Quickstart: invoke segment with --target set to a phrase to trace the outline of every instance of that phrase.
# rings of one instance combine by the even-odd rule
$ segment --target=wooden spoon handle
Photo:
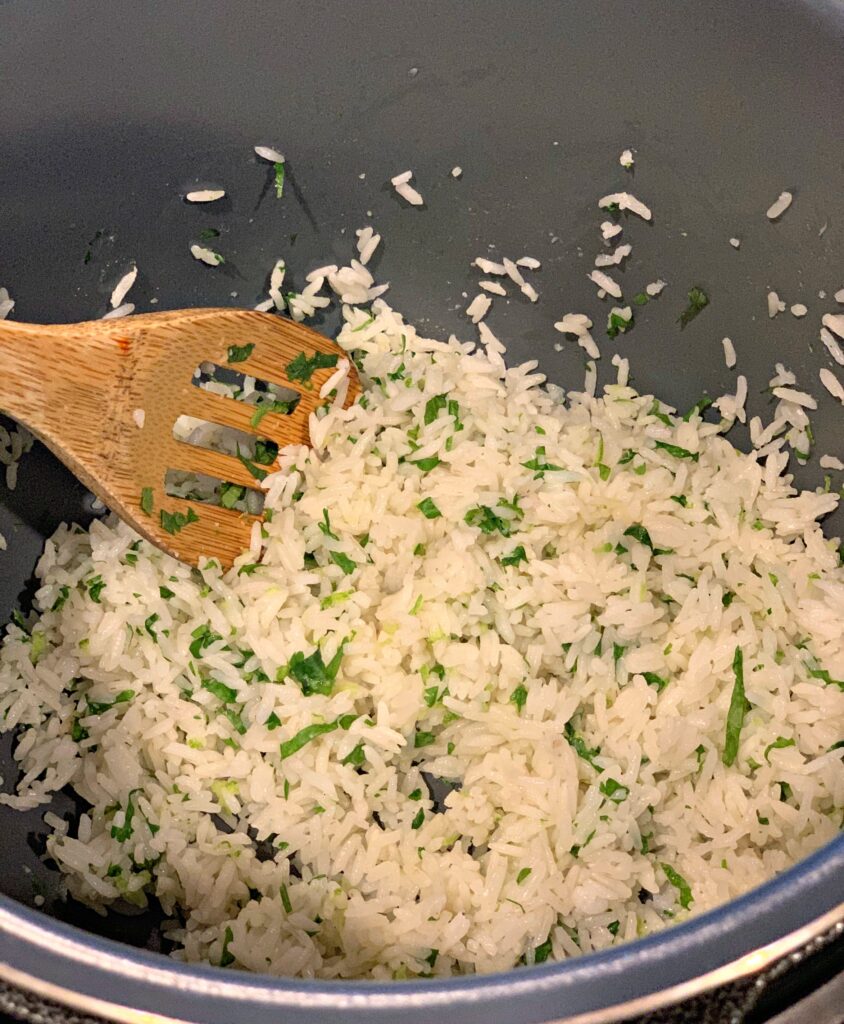
[[[100,416],[112,390],[116,361],[109,350],[115,347],[104,332],[61,325],[55,326],[32,325],[5,321],[0,323],[0,363],[4,367],[0,379],[0,409],[17,419],[40,436],[53,436],[59,428],[65,429],[79,417]]]
[[[90,488],[96,483],[88,471],[106,465],[119,431],[108,429],[115,420],[121,390],[119,384],[131,370],[125,351],[121,351],[119,332],[113,322],[73,325],[33,325],[0,321],[0,410],[12,416],[35,434]],[[102,424],[102,430],[93,429],[92,424]],[[91,440],[100,437],[95,450]]]

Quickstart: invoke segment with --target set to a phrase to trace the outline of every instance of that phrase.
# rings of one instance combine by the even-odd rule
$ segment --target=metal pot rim
[[[509,1018],[530,1021],[562,1020],[590,1024],[617,1019],[668,1005],[760,970],[844,920],[844,835],[780,876],[725,905],[666,931],[613,949],[554,964],[492,975],[408,982],[327,982],[222,972],[218,968],[180,963],[89,934],[0,896],[0,978],[68,1006],[118,1021],[187,1020],[221,1024],[252,1024],[258,1013],[286,1011],[285,1020],[308,1022],[343,1013],[349,1020],[393,1022],[397,1013],[413,1024],[443,1019],[444,1012],[460,1010],[462,1024],[491,1020],[505,1001]]]

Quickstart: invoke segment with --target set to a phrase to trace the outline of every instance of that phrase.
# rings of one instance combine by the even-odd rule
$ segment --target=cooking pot
[[[842,408],[818,387],[817,372],[826,361],[817,326],[844,282],[844,201],[840,185],[844,157],[844,5],[830,0],[708,0],[477,2],[186,0],[25,3],[0,3],[0,283],[13,293],[18,319],[59,323],[103,315],[112,286],[133,261],[141,270],[132,295],[140,310],[203,305],[252,305],[261,298],[273,259],[285,256],[295,287],[315,263],[349,260],[356,228],[371,222],[384,236],[378,279],[391,281],[390,302],[431,334],[472,333],[461,311],[475,279],[469,262],[478,255],[527,253],[542,260],[539,303],[498,303],[494,324],[513,361],[534,357],[552,382],[575,387],[583,380],[582,353],[569,342],[557,352],[552,324],[563,312],[596,309],[594,285],[586,277],[599,246],[597,198],[627,185],[654,209],[653,226],[639,225],[627,275],[669,282],[662,299],[638,310],[635,332],[602,344],[601,379],[607,379],[613,350],[630,357],[635,386],[681,408],[736,386],[723,361],[721,338],[731,336],[750,384],[749,412],[769,414],[765,384],[780,359],[820,401],[812,420],[817,450],[841,455]],[[844,837],[739,900],[657,935],[581,959],[489,976],[433,981],[331,983],[261,977],[178,963],[158,953],[155,915],[102,917],[57,897],[57,877],[43,864],[44,809],[21,814],[1,807],[0,977],[13,986],[109,1019],[136,1021],[163,1018],[225,1024],[256,1021],[479,1022],[600,1021],[626,1018],[759,971],[821,935],[833,936],[844,915]],[[28,584],[43,541],[63,519],[86,523],[96,514],[89,494],[38,445],[21,463],[18,489],[0,492],[0,530],[10,542],[0,557],[0,623],[32,593]],[[189,245],[206,226],[220,231],[228,262],[212,271],[190,258]],[[277,145],[288,159],[286,193],[277,201],[267,165],[255,160],[255,144]],[[427,205],[410,209],[390,189],[389,178],[411,167]],[[711,304],[681,334],[675,322],[693,285],[705,289]],[[767,290],[810,307],[806,318],[766,315]],[[228,197],[212,209],[184,203],[185,190],[223,186]],[[795,196],[791,210],[773,224],[764,212],[784,188]],[[799,485],[815,487],[822,479],[815,458],[795,472]],[[6,789],[15,777],[8,735],[1,748]],[[617,158],[629,145],[637,152],[631,179]],[[73,799],[60,794],[52,809],[72,814]],[[824,524],[829,536],[842,533],[841,514]]]

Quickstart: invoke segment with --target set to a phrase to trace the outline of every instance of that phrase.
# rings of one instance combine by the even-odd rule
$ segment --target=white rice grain
[[[489,296],[479,293],[466,308],[466,313],[471,319],[473,323],[477,324],[486,316],[492,304],[492,300]]]
[[[138,272],[137,266],[133,266],[118,282],[111,293],[110,302],[112,309],[115,309],[121,305],[125,297],[134,284],[136,280]]]
[[[768,209],[766,215],[769,220],[775,220],[781,216],[790,206],[793,200],[793,196],[791,192],[787,191],[783,191]]]
[[[735,348],[733,343],[729,337],[724,337],[722,340],[725,361],[727,368],[731,369],[735,367],[737,360]]]
[[[259,158],[272,163],[285,163],[285,157],[275,148],[262,145],[258,145],[253,148],[255,153]]]
[[[623,296],[621,288],[613,279],[603,272],[599,270],[594,270],[587,275],[598,287],[613,297],[619,299]]]
[[[194,203],[205,203],[214,202],[226,196],[225,190],[219,189],[206,189],[204,190],[197,190],[189,192],[185,195],[185,199],[189,202]]]
[[[208,248],[193,243],[190,248],[191,255],[198,261],[202,262],[210,266],[215,267],[224,262],[223,257],[219,254]]]
[[[844,386],[830,370],[824,367],[819,372],[819,376],[822,384],[830,394],[844,405]]]
[[[599,208],[607,208],[616,204],[621,211],[628,211],[647,221],[652,220],[652,214],[649,207],[630,193],[626,192],[622,192],[605,196],[598,201]]]

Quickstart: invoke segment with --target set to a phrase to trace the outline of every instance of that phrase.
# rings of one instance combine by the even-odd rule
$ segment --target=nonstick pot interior
[[[722,359],[721,338],[732,337],[750,384],[749,411],[770,417],[766,382],[780,359],[820,401],[812,420],[817,451],[841,455],[842,409],[818,386],[817,369],[827,363],[817,328],[843,282],[844,6],[831,2],[601,2],[464,3],[316,2],[100,2],[0,5],[0,282],[14,294],[17,319],[58,322],[101,316],[114,282],[133,261],[141,270],[132,296],[140,310],[195,305],[252,305],[262,297],[272,260],[284,255],[295,286],[315,263],[349,258],[356,228],[371,222],[385,237],[376,273],[391,283],[390,302],[431,333],[470,333],[463,310],[475,289],[474,256],[531,254],[542,260],[539,303],[497,302],[493,322],[513,361],[533,358],[554,383],[575,387],[583,378],[582,352],[554,332],[552,325],[566,311],[606,312],[586,276],[599,243],[597,197],[627,186],[654,208],[654,224],[630,223],[633,253],[622,273],[626,282],[669,281],[663,296],[637,312],[634,332],[602,344],[600,380],[612,377],[611,353],[629,356],[635,385],[681,408],[736,386]],[[21,464],[19,489],[10,494],[0,488],[0,530],[11,542],[0,556],[0,623],[26,598],[42,540],[63,520],[90,521],[90,495],[38,446]],[[44,810],[21,814],[0,807],[0,876],[5,895],[89,930],[156,949],[155,917],[101,917],[54,899],[58,879],[43,865]],[[192,260],[188,248],[206,226],[220,230],[227,263],[214,271]],[[285,198],[276,201],[268,170],[251,153],[257,142],[278,146],[288,158]],[[427,204],[412,210],[395,197],[388,178],[411,167]],[[706,289],[711,305],[682,333],[676,321],[694,284]],[[768,288],[809,307],[808,317],[766,316]],[[185,189],[219,184],[229,195],[212,209],[183,203]],[[784,187],[795,193],[794,206],[777,224],[764,212]],[[839,862],[826,898],[805,906],[830,909],[844,884]],[[800,485],[815,487],[823,481],[815,459],[795,473]],[[629,145],[638,152],[632,177],[619,166],[618,154]],[[16,775],[5,736],[2,771],[7,789]],[[682,968],[692,975],[707,938],[701,936]],[[840,512],[825,524],[829,536],[843,532]],[[53,809],[72,814],[72,799],[60,795]]]

